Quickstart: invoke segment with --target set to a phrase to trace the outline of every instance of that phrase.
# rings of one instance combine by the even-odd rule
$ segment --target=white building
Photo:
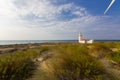
[[[82,33],[79,33],[79,35],[78,39],[79,43],[84,43],[82,44],[87,43],[88,43],[92,44],[94,41],[95,40],[91,40],[83,39]]]

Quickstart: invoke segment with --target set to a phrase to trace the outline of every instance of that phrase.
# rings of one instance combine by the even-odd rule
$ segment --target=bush
[[[116,62],[120,63],[120,49],[118,52],[114,52],[111,56],[112,60],[116,61]]]
[[[44,52],[49,50],[49,47],[47,46],[42,46],[40,49],[40,53]]]
[[[32,71],[34,70],[36,66],[34,64],[32,60],[38,53],[38,51],[34,50],[27,50],[29,51],[21,52],[13,53],[5,55],[0,55],[0,80],[24,80],[30,76],[31,74],[32,76]]]
[[[94,54],[95,57],[100,58],[109,57],[107,56],[111,55],[111,54],[113,51],[107,46],[101,43],[95,43],[97,44],[93,44],[93,48],[91,50],[91,54]]]

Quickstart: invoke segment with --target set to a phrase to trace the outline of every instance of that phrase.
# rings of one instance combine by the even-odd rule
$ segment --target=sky
[[[79,31],[80,33],[81,31],[84,37],[84,38],[93,39],[120,39],[120,0],[116,0],[114,4],[111,7],[105,15],[104,12],[107,8],[111,2],[111,0],[0,0],[0,40],[70,40],[68,39],[73,40],[78,38]]]

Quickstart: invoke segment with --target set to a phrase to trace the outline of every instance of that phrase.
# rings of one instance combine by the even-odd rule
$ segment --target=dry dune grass
[[[1,80],[26,80],[26,78],[28,78],[27,80],[120,80],[120,49],[120,43],[101,43],[87,44],[67,43],[55,43],[50,44],[46,43],[48,44],[43,44],[43,46],[39,46],[40,44],[39,45],[35,44],[36,49],[29,49],[25,51],[19,51],[9,54],[4,54],[6,55],[1,54],[0,57],[0,76]],[[117,50],[112,50],[115,49]],[[10,76],[5,76],[8,75]]]
[[[89,56],[89,51],[87,50],[89,50],[86,46],[82,45],[64,45],[60,46],[55,46],[52,52],[53,52],[53,53],[52,57],[46,60],[41,63],[40,62],[39,70],[37,70],[37,76],[33,76],[35,77],[31,80],[115,80],[115,78],[109,73],[107,73],[105,68],[103,64],[102,64],[95,58],[90,55]]]

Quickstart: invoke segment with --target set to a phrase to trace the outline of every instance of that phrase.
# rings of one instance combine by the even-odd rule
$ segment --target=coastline
[[[3,45],[16,45],[21,44],[19,45],[24,44],[35,44],[48,43],[60,43],[65,42],[63,43],[72,42],[78,42],[78,40],[0,40],[0,46]],[[120,42],[120,40],[102,40],[98,39],[100,40],[94,40],[94,42]]]

